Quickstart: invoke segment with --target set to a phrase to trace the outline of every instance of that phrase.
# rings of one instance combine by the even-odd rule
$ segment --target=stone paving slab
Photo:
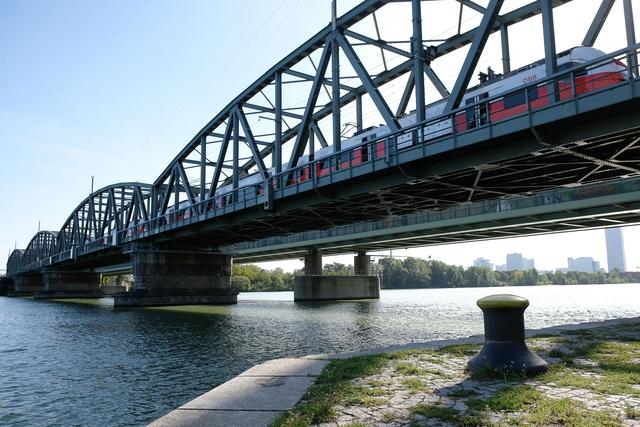
[[[239,375],[240,377],[259,376],[318,376],[322,371],[326,363],[318,363],[318,360],[298,358],[285,358],[279,359],[271,360],[255,366],[251,368]]]
[[[189,402],[152,423],[152,427],[220,426],[268,426],[278,414],[295,406],[329,361],[287,358],[269,361],[251,368],[238,376]]]
[[[211,426],[240,427],[262,427],[270,424],[277,416],[281,412],[277,411],[231,411],[209,410],[195,410],[177,409],[149,425],[151,427],[190,427]]]
[[[290,377],[278,376],[276,377],[237,377],[225,383],[205,394],[180,407],[180,409],[241,410],[278,410],[282,411],[293,407],[300,399],[306,390],[314,381],[316,377]]]

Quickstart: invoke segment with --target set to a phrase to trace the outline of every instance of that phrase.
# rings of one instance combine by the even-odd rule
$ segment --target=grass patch
[[[389,401],[387,398],[382,398],[386,393],[384,389],[378,388],[371,388],[360,386],[346,386],[342,392],[341,403],[351,406],[355,405],[368,407],[381,405]]]
[[[382,422],[385,423],[389,423],[393,422],[396,418],[396,416],[394,412],[390,411],[382,414],[381,419]]]
[[[413,394],[420,392],[428,391],[426,384],[422,380],[415,378],[404,378],[401,383],[404,389],[408,391]]]
[[[477,398],[468,399],[465,403],[471,409],[480,411],[488,408],[495,411],[499,411],[514,412],[521,411],[530,406],[544,397],[541,392],[528,385],[520,385],[518,386],[511,386],[505,387],[497,391],[494,395],[487,399],[475,399]]]
[[[566,353],[563,352],[557,349],[553,349],[548,352],[548,356],[554,358],[563,358],[567,356]]]
[[[458,411],[452,408],[423,404],[419,404],[409,408],[411,415],[419,415],[428,418],[436,419],[440,420],[444,422],[456,422],[461,417]]]
[[[444,375],[442,371],[434,369],[424,368],[417,366],[413,363],[407,362],[400,362],[395,366],[394,370],[396,374],[407,376],[425,376],[429,374],[441,376]]]
[[[478,393],[475,390],[469,389],[460,388],[460,389],[455,390],[447,394],[447,396],[455,398],[465,398],[477,396]]]
[[[610,412],[589,410],[580,402],[572,399],[543,399],[536,404],[530,412],[527,421],[534,425],[560,425],[570,427],[609,427],[620,426],[621,422],[617,416]]]
[[[372,388],[378,388],[385,387],[391,385],[391,382],[389,381],[375,380],[371,380],[366,383],[367,385],[368,386]]]
[[[481,345],[477,344],[457,344],[443,347],[437,351],[440,353],[461,357],[468,356],[472,356],[478,353],[481,349]]]
[[[409,409],[414,421],[416,416],[421,416],[430,419],[436,419],[443,422],[465,427],[479,427],[491,425],[486,416],[486,414],[473,412],[473,413],[462,415],[455,409],[435,405],[419,404],[409,408]]]
[[[395,354],[361,356],[348,359],[331,361],[324,369],[315,382],[306,393],[301,404],[279,416],[273,423],[273,427],[293,427],[304,426],[332,421],[336,416],[333,406],[344,401],[356,402],[373,406],[385,403],[387,399],[381,399],[375,395],[380,394],[380,389],[354,386],[350,383],[353,379],[376,375],[380,373],[383,367],[392,359],[396,358]]]
[[[604,394],[620,394],[640,397],[640,390],[632,386],[640,383],[640,365],[634,361],[640,351],[640,342],[591,342],[586,344],[582,343],[572,348],[572,353],[563,357],[564,365],[554,365],[550,367],[549,372],[540,378],[545,382],[551,382],[560,386],[585,389]],[[598,367],[574,367],[573,357],[581,357],[596,362]],[[598,375],[580,375],[580,372],[590,373]]]
[[[626,405],[625,410],[625,415],[628,419],[635,420],[640,420],[640,409],[631,407]]]

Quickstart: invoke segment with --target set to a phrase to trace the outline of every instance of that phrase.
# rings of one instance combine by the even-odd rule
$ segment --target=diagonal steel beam
[[[475,35],[464,63],[460,71],[460,73],[445,107],[443,112],[447,113],[458,107],[472,77],[472,74],[476,67],[484,47],[498,16],[499,11],[504,1],[505,0],[491,0],[479,26],[475,31]]]
[[[316,137],[317,137],[320,144],[322,148],[328,147],[328,143],[321,130],[318,126],[314,121],[311,125],[311,128]]]
[[[360,41],[370,45],[375,46],[388,51],[395,54],[408,58],[412,57],[411,53],[404,50],[396,47],[381,39],[377,40],[361,34],[351,30],[345,30],[344,35]]]
[[[308,81],[314,81],[314,76],[306,73],[291,69],[288,69],[283,73],[298,77]],[[340,88],[344,90],[351,91],[356,89],[344,84],[340,84]],[[323,78],[322,83],[325,84],[332,84],[332,80],[328,78]],[[315,64],[314,65],[315,68]]]
[[[247,144],[249,147],[252,154],[254,160],[258,168],[259,173],[263,181],[268,177],[268,172],[266,167],[260,154],[254,139],[253,134],[245,115],[240,107],[238,107],[235,114],[238,116],[238,120],[244,131],[245,136],[247,139]]]
[[[175,179],[175,168],[174,171],[170,174],[166,189],[163,195],[162,200],[160,207],[160,216],[165,214],[168,207],[171,192],[173,188]]]
[[[603,0],[583,40],[582,45],[585,46],[593,46],[614,4],[615,0]]]
[[[398,117],[402,115],[406,112],[415,84],[414,74],[415,70],[413,68],[410,73],[407,81],[401,98],[398,107],[396,111],[396,116]]]
[[[336,39],[363,84],[363,85],[385,121],[391,132],[397,131],[400,127],[396,118],[391,111],[388,105],[375,85],[373,80],[366,70],[353,48],[342,34],[337,34]]]
[[[435,72],[431,67],[427,65],[424,69],[425,73],[441,96],[444,98],[450,96],[450,93],[444,84],[440,79]]]
[[[196,200],[189,181],[184,168],[181,162],[177,162],[176,166],[180,179],[182,182],[184,189],[187,194],[188,199],[191,206],[195,204],[195,200]]]
[[[211,198],[213,197],[217,188],[222,170],[224,166],[224,161],[229,143],[233,126],[232,125],[232,120],[229,120],[229,124],[228,124],[224,134],[218,155],[216,165],[212,179],[208,197]]]
[[[302,155],[306,147],[307,141],[309,134],[309,128],[322,83],[328,67],[330,57],[332,40],[327,40],[325,45],[319,62],[318,71],[314,79],[304,112],[302,121],[299,125],[297,135],[288,165],[288,169],[292,169],[296,164],[298,160]]]

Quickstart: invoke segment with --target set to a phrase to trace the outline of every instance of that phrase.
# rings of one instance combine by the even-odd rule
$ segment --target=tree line
[[[633,274],[615,271],[610,273],[600,272],[593,273],[575,272],[539,272],[535,269],[500,272],[481,267],[465,267],[447,264],[443,262],[410,257],[404,259],[390,258],[382,258],[372,266],[372,274],[380,276],[382,289],[446,288],[466,287],[518,286],[590,284],[625,283],[639,280]],[[269,271],[254,265],[233,265],[232,285],[243,292],[254,291],[273,291],[292,290],[295,276],[304,274],[300,269],[291,273],[285,272],[280,268]],[[331,263],[323,266],[323,275],[353,275],[353,266],[339,263]]]

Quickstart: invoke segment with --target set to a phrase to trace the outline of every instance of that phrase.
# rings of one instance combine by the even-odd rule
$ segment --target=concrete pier
[[[355,299],[362,299],[379,298],[379,277],[370,275],[370,257],[363,252],[359,252],[354,258],[354,268],[356,275],[350,276],[328,276],[322,275],[322,256],[317,250],[311,249],[305,256],[305,275],[294,278],[294,301],[350,300]]]
[[[38,273],[30,273],[32,274],[19,275],[13,276],[13,289],[8,292],[8,296],[33,296],[36,292],[44,289],[43,280],[42,274]]]
[[[13,290],[13,281],[12,279],[8,277],[4,276],[0,277],[0,296],[2,296],[6,295],[11,291]]]
[[[134,285],[133,292],[114,293],[114,306],[151,306],[174,305],[210,304],[236,304],[238,291],[231,287],[232,259],[230,255],[200,251],[141,249],[135,248],[130,253],[133,267]]]
[[[294,301],[309,301],[362,299],[379,298],[379,278],[375,276],[320,276],[300,276],[295,278],[294,283]]]
[[[39,291],[34,294],[34,298],[43,299],[74,298],[99,298],[105,295],[99,290],[101,277],[100,273],[81,271],[45,270],[43,274],[44,289]]]

